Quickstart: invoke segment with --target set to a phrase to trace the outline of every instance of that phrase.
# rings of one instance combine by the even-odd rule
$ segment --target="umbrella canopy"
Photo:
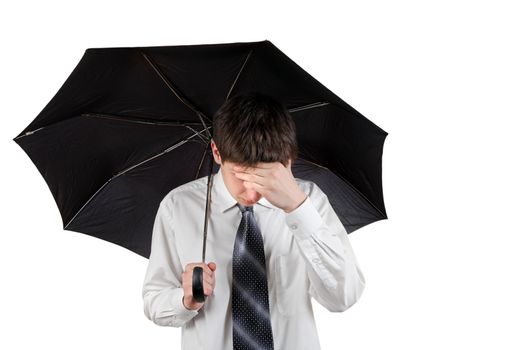
[[[286,107],[296,122],[299,156],[291,168],[295,177],[313,181],[326,193],[332,206],[349,233],[370,223],[387,218],[383,198],[381,168],[383,144],[387,133],[363,116],[306,72],[269,41],[149,47],[89,48],[66,81],[45,108],[14,140],[27,154],[45,179],[61,213],[64,229],[84,233],[117,244],[145,257],[150,255],[153,222],[160,202],[171,189],[190,181],[217,171],[209,146],[213,114],[229,97],[254,92],[271,95]]]

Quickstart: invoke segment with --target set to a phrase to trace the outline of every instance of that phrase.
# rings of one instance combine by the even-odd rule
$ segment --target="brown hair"
[[[296,160],[298,152],[295,123],[285,107],[271,96],[258,93],[251,93],[244,95],[238,95],[227,100],[214,115],[213,124],[213,139],[220,153],[222,161],[234,162],[244,166],[252,166],[259,162],[280,162],[287,166],[289,159]]]

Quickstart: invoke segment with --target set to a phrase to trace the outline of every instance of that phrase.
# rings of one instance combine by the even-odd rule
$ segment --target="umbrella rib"
[[[189,108],[195,112],[201,120],[202,124],[206,129],[206,125],[204,122],[203,118],[207,120],[207,121],[211,123],[211,120],[207,117],[194,106],[185,98],[182,95],[163,73],[160,70],[155,64],[148,56],[145,52],[141,51],[140,52],[145,59],[155,71],[157,74],[169,88],[178,99]],[[208,136],[212,137],[208,129]]]
[[[205,139],[201,134],[201,132],[197,131],[189,126],[187,125],[185,125],[187,128],[194,132],[195,136],[198,136],[201,140],[206,145],[208,144],[209,140]],[[211,128],[211,125],[210,127],[207,128]],[[199,125],[201,125],[200,123]],[[209,134],[209,131],[208,132]]]
[[[147,119],[143,119],[135,117],[127,116],[126,117],[122,116],[117,116],[112,114],[96,113],[85,113],[80,116],[88,117],[92,117],[97,118],[115,120],[117,121],[128,122],[146,124],[152,125],[171,126],[186,126],[190,125],[201,126],[202,124],[198,122],[191,122],[169,121],[155,121]]]
[[[183,126],[188,128],[194,132],[197,132],[189,125],[198,126],[202,126],[202,123],[196,122],[187,122],[173,121],[169,122],[161,121],[153,121],[146,119],[141,119],[136,117],[126,116],[117,116],[112,114],[96,113],[82,113],[76,117],[92,117],[97,118],[114,120],[124,122],[128,122],[144,124],[152,125],[169,126]],[[25,133],[14,138],[13,140],[16,140],[26,136],[29,136],[45,128],[51,127],[60,123],[68,121],[73,118],[68,118],[53,123],[30,131],[26,131]]]
[[[252,48],[248,53],[248,54],[243,63],[230,88],[226,96],[226,101],[227,101],[237,81],[245,66],[253,51]]]
[[[298,107],[292,108],[288,110],[290,113],[297,112],[308,109],[324,106],[325,106],[331,103],[328,102],[317,102],[306,105],[305,105]]]
[[[200,162],[199,167],[194,178],[195,179],[197,179],[201,170],[203,162],[204,162],[205,157],[207,150],[207,143],[206,146]]]
[[[115,120],[125,122],[129,122],[145,124],[167,126],[184,126],[197,133],[194,129],[190,128],[189,125],[199,126],[203,125],[202,121],[201,119],[201,123],[195,122],[183,122],[175,121],[171,122],[157,121],[152,121],[144,119],[136,119],[132,117],[125,116],[119,117],[109,114],[99,113],[85,113],[80,116],[88,117],[92,117]],[[287,110],[291,113],[312,108],[324,106],[330,104],[327,102],[318,102],[294,108]],[[27,132],[14,138],[13,140],[19,139],[23,137],[31,135],[36,132],[49,126],[56,124],[54,123],[49,125],[38,128]],[[232,85],[230,90],[231,92],[234,85]],[[239,73],[236,78],[235,83],[239,75]],[[204,138],[203,142],[207,142]],[[246,59],[243,65],[246,63]],[[65,119],[64,121],[69,120]]]
[[[325,167],[310,161],[301,157],[297,157],[314,165],[327,170],[332,174],[339,178],[343,181],[355,192],[371,205],[381,216],[386,217],[386,215],[360,191],[340,174],[337,174]],[[291,113],[313,108],[325,106],[331,104],[328,102],[317,102],[297,107],[287,110]]]
[[[69,221],[64,227],[65,230],[73,221],[77,216],[88,204],[98,193],[102,191],[103,188],[113,180],[119,176],[145,163],[163,155],[173,150],[190,141],[198,134],[193,134],[183,139],[171,146],[167,148],[163,151],[142,161],[123,170],[117,173],[110,178],[94,193],[76,213]],[[206,130],[202,130],[201,133],[205,131]]]
[[[82,116],[100,118],[121,121],[137,123],[153,125],[172,126],[180,126],[185,127],[189,129],[193,132],[205,143],[208,142],[199,134],[200,133],[190,126],[191,125],[198,126],[202,126],[202,123],[195,122],[193,123],[187,123],[176,121],[171,122],[155,121],[151,121],[144,119],[136,119],[132,117],[122,118],[124,117],[118,117],[110,114],[88,113],[86,114],[82,114]]]
[[[360,191],[357,188],[341,175],[336,173],[332,171],[328,168],[298,156],[298,159],[300,159],[304,161],[312,164],[323,169],[327,170],[333,175],[340,178],[343,181],[355,192],[362,198],[370,204],[381,216],[385,217],[385,214]]]
[[[134,165],[131,166],[119,172],[112,177],[111,180],[133,169],[151,160],[171,151],[177,148],[186,143],[196,136],[199,136],[199,134],[207,130],[203,130],[201,131],[193,134],[173,145],[167,148],[163,151]]]
[[[20,138],[31,135],[36,132],[46,127],[41,127],[34,130],[28,131],[27,131],[23,134],[18,136],[13,139],[14,140],[20,139]]]

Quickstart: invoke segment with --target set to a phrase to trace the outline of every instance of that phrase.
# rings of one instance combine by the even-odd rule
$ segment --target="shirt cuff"
[[[304,202],[298,207],[291,212],[286,214],[286,222],[291,231],[295,236],[297,238],[302,240],[310,238],[313,232],[315,232],[324,222],[318,211],[315,207],[311,201],[310,196],[307,196]]]
[[[183,288],[178,288],[176,292],[174,294],[172,303],[175,307],[175,311],[179,318],[185,322],[191,319],[198,314],[198,310],[190,310],[186,308],[183,304],[183,300],[184,294]]]

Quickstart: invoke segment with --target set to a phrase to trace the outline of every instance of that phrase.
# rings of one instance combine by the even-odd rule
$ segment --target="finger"
[[[207,295],[211,295],[213,292],[214,288],[211,284],[207,283],[205,283],[203,287],[204,287],[204,294]]]
[[[241,179],[239,180],[247,181],[249,182],[258,184],[262,186],[265,184],[266,178],[264,178],[260,176],[252,174],[240,173],[235,173],[236,178]]]
[[[254,169],[250,171],[242,172],[241,173],[256,175],[261,178],[267,178],[271,177],[274,172],[278,170],[279,166],[285,168],[285,165],[281,162],[273,162],[271,163],[263,163],[263,165],[255,167]]]
[[[203,271],[206,275],[211,276],[212,276],[213,272],[206,264],[203,263],[200,265],[203,269]]]
[[[261,175],[265,174],[267,170],[268,171],[278,164],[275,162],[271,162],[273,163],[260,163],[255,166],[249,167],[235,166],[233,167],[233,171],[235,171],[243,173],[253,173]]]
[[[266,172],[263,176],[256,174],[254,174],[238,173],[237,178],[241,179],[241,180],[257,184],[264,187],[267,186],[271,178],[269,172]]]
[[[211,277],[206,276],[204,279],[204,282],[210,285],[210,286],[214,287],[215,283],[215,279]]]
[[[198,263],[188,263],[185,267],[185,271],[187,272],[193,270],[194,267],[198,265]]]
[[[254,169],[267,170],[272,168],[277,165],[278,162],[259,162],[253,167]]]
[[[186,270],[184,271],[188,272],[193,271],[193,269],[197,266],[199,266],[203,268],[203,272],[208,275],[211,275],[212,273],[211,269],[205,264],[203,263],[190,263],[186,265]]]
[[[193,268],[197,266],[201,266],[202,263],[188,263],[185,268],[185,271],[189,271],[193,270]]]
[[[287,168],[288,170],[291,175],[292,175],[292,161],[290,158],[287,166]]]
[[[204,280],[209,282],[210,283],[214,283],[215,277],[214,275],[210,275],[212,276],[205,274],[203,277]]]
[[[212,288],[214,285],[213,281],[208,280],[210,279],[206,279],[203,281],[203,285]]]
[[[256,174],[241,172],[234,172],[234,175],[238,178],[247,181],[254,181],[254,180],[257,176]]]
[[[208,262],[208,267],[210,267],[210,269],[214,272],[216,269],[216,263],[212,262],[210,262],[209,264]]]
[[[252,189],[256,191],[260,194],[264,196],[265,194],[265,189],[266,187],[254,182],[245,181],[244,184],[244,186],[248,189]]]

